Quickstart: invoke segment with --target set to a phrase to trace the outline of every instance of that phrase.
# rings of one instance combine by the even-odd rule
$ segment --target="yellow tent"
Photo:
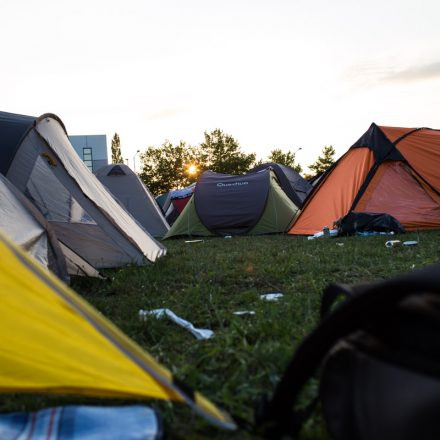
[[[201,395],[176,382],[169,371],[156,362],[153,358],[84,300],[5,237],[0,234],[0,335],[0,393],[38,392],[105,397],[159,398],[186,402],[196,411],[213,423],[224,428],[234,429],[235,425],[228,415],[222,412]]]

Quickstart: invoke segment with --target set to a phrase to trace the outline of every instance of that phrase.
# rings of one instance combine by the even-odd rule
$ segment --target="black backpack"
[[[355,212],[351,211],[345,216],[335,222],[335,225],[339,230],[340,235],[352,235],[358,232],[385,232],[404,233],[405,230],[401,223],[394,217],[386,213]]]
[[[256,423],[259,433],[270,439],[280,438],[285,435],[296,437],[302,425],[312,412],[314,405],[319,398],[328,431],[334,440],[440,440],[440,265],[434,265],[387,281],[351,286],[333,284],[327,287],[322,296],[320,324],[300,345],[269,402],[262,404],[256,416]],[[307,381],[319,371],[319,397],[303,410],[295,409],[299,394]],[[330,312],[336,300],[342,294],[348,299]]]

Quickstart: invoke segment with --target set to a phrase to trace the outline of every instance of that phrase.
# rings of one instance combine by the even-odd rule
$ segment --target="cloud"
[[[348,70],[346,77],[350,80],[363,85],[364,86],[372,86],[381,84],[417,82],[436,79],[440,79],[440,60],[439,62],[423,63],[403,68],[396,68],[378,65],[374,63],[355,66]]]
[[[415,65],[405,69],[400,70],[390,71],[384,74],[381,81],[390,82],[404,82],[421,81],[435,79],[440,78],[440,62],[434,62],[434,63]]]
[[[168,108],[170,109],[159,110],[161,111],[154,112],[147,114],[146,119],[149,120],[155,120],[166,119],[171,118],[177,115],[185,112],[186,110],[182,108]]]

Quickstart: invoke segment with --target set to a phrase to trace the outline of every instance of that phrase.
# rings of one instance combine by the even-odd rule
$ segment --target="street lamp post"
[[[140,154],[140,150],[137,150],[133,157],[133,171],[136,172],[136,164],[135,162],[136,156],[139,152]]]

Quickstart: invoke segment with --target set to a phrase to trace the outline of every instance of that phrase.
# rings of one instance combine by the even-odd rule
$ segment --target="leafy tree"
[[[320,155],[314,163],[308,166],[308,167],[313,173],[306,175],[305,178],[308,179],[321,174],[326,171],[329,167],[335,163],[335,159],[334,157],[336,152],[333,146],[329,145],[324,147]]]
[[[166,140],[160,147],[149,147],[140,157],[142,169],[139,175],[153,193],[157,195],[168,191],[172,189],[184,187],[196,181],[202,172],[209,169],[216,172],[231,174],[241,174],[247,171],[254,165],[256,155],[241,152],[238,142],[230,135],[224,133],[219,128],[210,133],[204,132],[204,142],[195,147],[188,145],[182,140],[177,146]]]
[[[124,163],[122,156],[121,150],[120,139],[119,135],[116,132],[112,138],[111,145],[112,163]]]
[[[267,161],[280,164],[288,166],[292,168],[299,173],[303,172],[302,167],[299,163],[295,164],[295,160],[296,152],[287,151],[285,154],[281,149],[275,149],[271,151]]]
[[[204,141],[197,147],[197,160],[201,167],[206,170],[208,169],[216,172],[228,174],[242,174],[248,171],[255,164],[256,156],[254,153],[248,154],[242,152],[238,142],[230,135],[224,133],[221,129],[216,129],[209,133],[205,131],[204,136]]]
[[[197,180],[198,173],[188,174],[188,165],[196,163],[194,148],[181,141],[178,145],[173,145],[170,141],[166,141],[159,147],[148,147],[145,152],[140,155],[140,159],[142,164],[142,169],[139,176],[145,183],[153,194],[158,195],[173,189],[187,186]]]

